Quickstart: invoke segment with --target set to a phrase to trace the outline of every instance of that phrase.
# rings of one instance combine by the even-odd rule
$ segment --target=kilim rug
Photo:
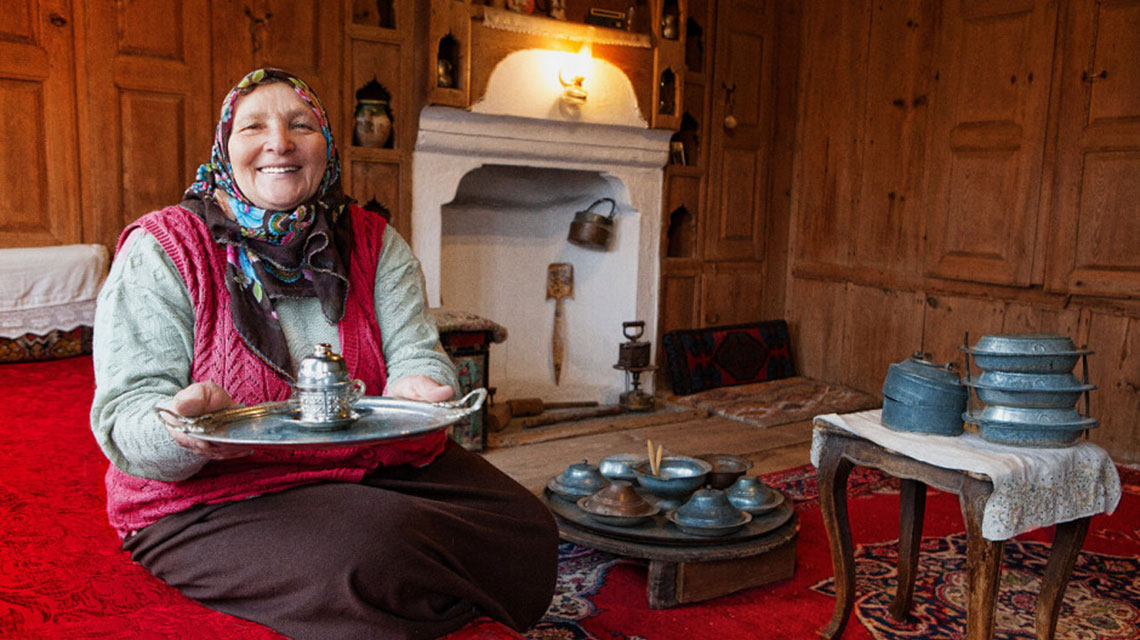
[[[646,598],[646,564],[571,544],[562,545],[558,594],[546,617],[526,635],[532,640],[614,640],[811,639],[830,620],[835,602],[828,543],[820,516],[814,468],[807,466],[765,476],[767,481],[794,499],[801,521],[794,578],[709,601],[662,610],[649,610]],[[923,540],[911,618],[897,623],[887,611],[897,582],[898,481],[874,471],[856,467],[849,482],[849,514],[856,546],[857,594],[855,609],[843,637],[849,640],[951,640],[965,637],[965,534],[957,496],[931,489],[927,498]],[[1124,496],[1115,514],[1094,517],[1062,605],[1056,639],[1140,639],[1140,472],[1120,467]],[[997,640],[1032,640],[1036,600],[1052,534],[1052,529],[1028,533],[1006,543],[996,622]]]

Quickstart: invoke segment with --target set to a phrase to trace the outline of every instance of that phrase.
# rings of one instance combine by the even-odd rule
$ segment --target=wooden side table
[[[819,487],[822,515],[829,539],[836,584],[836,605],[831,622],[819,633],[830,640],[841,636],[854,605],[855,585],[855,562],[847,509],[846,490],[849,473],[855,465],[877,468],[901,480],[898,586],[889,611],[896,620],[904,620],[910,610],[921,538],[927,485],[959,495],[967,536],[967,640],[988,640],[993,637],[996,602],[1004,543],[983,538],[981,528],[984,507],[993,489],[993,483],[985,476],[931,465],[890,450],[852,433],[817,422],[815,428],[826,433],[819,460]],[[1056,532],[1039,596],[1035,623],[1037,640],[1048,640],[1054,637],[1058,614],[1066,586],[1089,526],[1089,516],[1056,525]]]

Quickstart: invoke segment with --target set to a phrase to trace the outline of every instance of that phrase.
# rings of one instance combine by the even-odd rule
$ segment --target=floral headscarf
[[[292,380],[293,365],[273,302],[282,298],[318,297],[326,320],[334,324],[342,318],[348,289],[347,266],[352,233],[346,208],[349,203],[340,185],[340,164],[325,109],[311,88],[301,79],[281,69],[264,68],[248,73],[225,97],[216,131],[210,162],[199,166],[195,181],[186,191],[182,205],[206,221],[214,241],[226,247],[226,283],[231,299],[231,312],[235,328],[251,352],[288,380]],[[320,183],[314,195],[290,211],[265,210],[255,206],[237,185],[227,148],[233,124],[233,112],[238,99],[271,82],[286,82],[315,115],[326,143],[326,166]]]

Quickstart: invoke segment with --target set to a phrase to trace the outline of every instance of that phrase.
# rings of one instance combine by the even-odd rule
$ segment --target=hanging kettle
[[[569,230],[568,241],[581,247],[604,250],[608,248],[613,231],[616,208],[616,202],[610,198],[602,198],[592,203],[587,209],[577,212]],[[608,217],[594,212],[595,207],[608,202],[610,206],[610,211]]]

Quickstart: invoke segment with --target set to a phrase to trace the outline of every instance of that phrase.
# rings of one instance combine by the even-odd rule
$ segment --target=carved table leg
[[[895,595],[889,609],[892,616],[899,621],[905,620],[911,607],[916,575],[916,570],[922,536],[926,491],[926,485],[920,481],[908,479],[900,479],[900,527],[898,573],[898,582]]]
[[[818,479],[822,518],[829,538],[836,589],[836,604],[832,619],[826,628],[820,630],[819,634],[829,640],[833,640],[841,636],[854,605],[855,587],[855,572],[853,547],[847,509],[847,481],[853,464],[842,456],[843,451],[842,440],[834,439],[822,451]]]
[[[1057,524],[1055,534],[1038,601],[1036,615],[1036,640],[1050,640],[1054,637],[1058,615],[1069,578],[1089,527],[1090,517],[1085,517],[1071,521]]]
[[[985,540],[980,532],[984,507],[990,490],[979,490],[975,485],[968,485],[959,496],[966,525],[967,543],[967,640],[991,640],[994,632],[996,598],[1001,571],[1004,542]]]

